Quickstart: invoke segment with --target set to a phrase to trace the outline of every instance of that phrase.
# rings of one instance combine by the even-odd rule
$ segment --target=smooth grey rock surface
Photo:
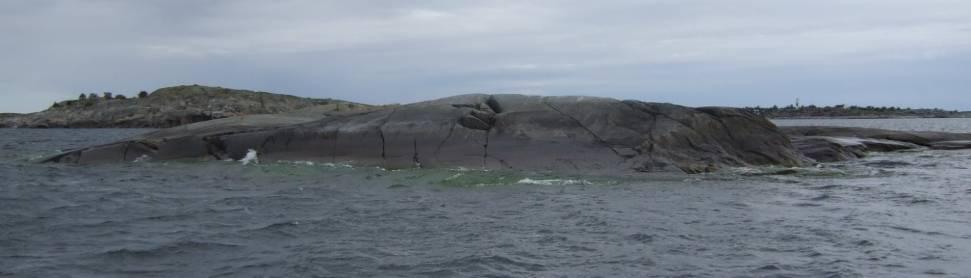
[[[261,161],[290,160],[308,160],[328,162],[348,162],[356,165],[392,168],[428,167],[452,167],[599,172],[627,172],[678,171],[693,173],[713,171],[726,166],[774,165],[799,167],[805,159],[791,144],[789,138],[766,119],[737,109],[713,107],[691,108],[669,104],[587,97],[550,97],[515,95],[477,95],[458,96],[349,115],[336,115],[309,122],[280,118],[263,118],[215,123],[173,128],[111,144],[74,150],[46,159],[50,162],[94,163],[132,161],[140,157],[155,159],[241,159],[249,149],[258,150]]]

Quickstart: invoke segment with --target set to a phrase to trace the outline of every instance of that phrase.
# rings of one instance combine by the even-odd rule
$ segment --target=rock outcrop
[[[22,115],[24,114],[12,113],[0,113],[0,128],[5,128],[12,127],[13,119],[24,116]]]
[[[311,112],[322,114],[373,109],[371,106],[332,99],[315,99],[253,91],[193,85],[162,88],[142,98],[110,99],[99,97],[59,102],[47,110],[35,113],[0,117],[0,127],[49,128],[164,128],[210,120],[244,115],[290,113],[307,114]]]
[[[452,167],[599,172],[629,172],[680,171],[690,173],[709,172],[728,166],[772,165],[799,166],[805,161],[791,144],[789,138],[766,119],[738,109],[713,107],[691,108],[669,104],[587,97],[549,97],[514,95],[463,95],[448,98],[347,115],[335,115],[308,122],[303,119],[264,118],[252,119],[225,119],[219,123],[205,123],[169,129],[115,143],[69,151],[50,158],[45,161],[83,164],[130,161],[141,159],[242,159],[250,149],[257,151],[261,161],[290,160],[310,160],[392,168],[429,167]]]
[[[782,131],[791,137],[794,146],[804,155],[819,162],[832,162],[860,158],[868,152],[884,152],[924,148],[950,150],[971,148],[971,134],[956,133],[903,131],[865,128],[840,127],[800,126],[793,127],[780,127]]]

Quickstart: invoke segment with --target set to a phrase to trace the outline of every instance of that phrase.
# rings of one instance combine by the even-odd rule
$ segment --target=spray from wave
[[[256,150],[252,149],[248,149],[247,154],[240,160],[238,161],[242,162],[242,165],[257,164],[259,164],[258,152]]]
[[[592,183],[586,180],[564,179],[539,179],[523,178],[516,183],[520,184],[543,185],[591,185]]]

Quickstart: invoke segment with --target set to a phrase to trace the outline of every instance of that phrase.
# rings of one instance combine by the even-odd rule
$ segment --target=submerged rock
[[[802,157],[792,146],[789,139],[765,118],[738,109],[710,107],[696,109],[669,104],[587,97],[549,97],[514,95],[479,95],[458,96],[350,115],[339,115],[308,122],[268,118],[257,124],[245,120],[235,123],[230,119],[220,123],[199,123],[204,126],[177,127],[116,143],[74,150],[49,158],[47,162],[95,163],[129,161],[145,155],[155,160],[190,158],[241,159],[252,148],[265,160],[312,160],[394,168],[419,167],[466,167],[471,168],[581,171],[588,172],[661,171],[706,172],[729,166],[770,165],[797,166],[803,163]]]

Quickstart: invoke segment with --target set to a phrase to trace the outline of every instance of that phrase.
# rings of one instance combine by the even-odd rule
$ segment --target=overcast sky
[[[272,0],[114,1],[2,0],[0,8],[0,112],[30,112],[45,109],[56,100],[74,98],[81,93],[110,91],[129,95],[170,85],[199,84],[267,91],[312,97],[329,97],[369,103],[403,103],[465,93],[522,93],[552,95],[593,95],[700,106],[786,105],[801,97],[802,104],[835,104],[884,105],[971,110],[971,0],[780,0],[498,1],[366,1]]]

